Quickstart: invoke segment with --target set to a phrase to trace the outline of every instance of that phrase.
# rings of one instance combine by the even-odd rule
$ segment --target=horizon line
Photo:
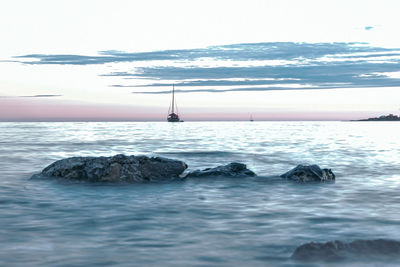
[[[328,121],[326,122],[355,121],[359,121],[356,119],[269,119],[271,120],[266,119],[250,121],[251,120],[229,120],[225,119],[217,120],[212,120],[207,119],[203,120],[185,120],[181,122],[308,122],[306,121],[315,122],[321,122]],[[26,123],[33,122],[169,122],[166,120],[91,120],[66,120],[10,120],[6,120],[0,119],[0,123],[5,123],[14,122],[18,123],[21,122],[28,122]]]

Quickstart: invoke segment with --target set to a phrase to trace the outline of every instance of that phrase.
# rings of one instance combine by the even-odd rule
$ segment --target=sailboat
[[[253,116],[251,114],[250,117],[249,121],[252,122],[254,121]]]
[[[169,114],[167,118],[167,121],[170,122],[182,122],[184,121],[180,120],[177,109],[177,107],[174,95],[174,86],[173,84],[172,97],[172,105],[170,107],[168,112]],[[176,109],[176,113],[175,111]]]

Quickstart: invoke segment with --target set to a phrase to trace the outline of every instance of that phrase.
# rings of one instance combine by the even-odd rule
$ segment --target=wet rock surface
[[[335,176],[331,169],[322,169],[317,165],[298,165],[298,166],[291,170],[279,176],[282,178],[294,181],[301,183],[320,182],[331,182],[335,180]]]
[[[207,177],[214,176],[235,177],[252,177],[257,175],[253,172],[254,171],[249,170],[245,164],[233,162],[231,163],[226,165],[220,166],[213,168],[207,168],[202,170],[198,170],[191,172],[186,176],[187,178],[194,177]]]
[[[374,260],[384,261],[387,260],[400,260],[400,243],[399,241],[384,239],[378,239],[374,240],[357,240],[349,243],[338,241],[332,241],[325,243],[314,243],[314,242],[301,245],[296,249],[292,255],[292,259],[300,261],[318,261],[331,262],[347,260],[357,261]]]
[[[134,156],[126,156],[121,154],[111,157],[75,157],[63,159],[55,162],[48,166],[40,173],[32,176],[33,179],[53,178],[57,178],[69,180],[79,180],[91,182],[145,182],[160,181],[179,178],[179,175],[188,167],[185,163],[181,161],[158,157]]]
[[[234,162],[212,168],[208,168],[201,170],[196,170],[187,174],[183,174],[187,166],[185,162],[161,157],[133,156],[128,156],[120,154],[110,157],[73,157],[59,160],[51,164],[40,173],[32,176],[32,179],[53,179],[78,180],[92,182],[151,182],[169,180],[181,178],[216,177],[253,177],[257,175],[253,171],[249,170],[245,164]],[[301,183],[321,182],[334,181],[336,177],[330,169],[322,169],[317,165],[298,165],[297,167],[279,176],[270,176],[279,179],[284,179]]]

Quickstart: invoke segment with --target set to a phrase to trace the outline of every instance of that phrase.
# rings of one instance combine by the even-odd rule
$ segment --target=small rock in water
[[[177,178],[188,167],[185,163],[181,161],[158,157],[154,157],[150,158],[145,156],[126,156],[121,154],[111,157],[74,157],[60,160],[53,163],[47,167],[39,174],[33,175],[32,178],[60,178],[68,180],[79,180],[93,182],[136,182],[159,181]]]
[[[335,176],[331,169],[322,169],[317,165],[298,165],[298,166],[288,172],[281,175],[280,177],[283,178],[301,183],[316,182],[322,182],[333,181],[335,180]]]
[[[400,260],[400,243],[399,241],[383,239],[378,239],[374,240],[358,240],[348,243],[337,241],[332,241],[325,243],[314,243],[314,242],[301,245],[296,249],[292,255],[292,259],[303,261],[323,261],[328,262],[346,260],[358,261],[369,260]]]
[[[227,165],[215,167],[216,168],[208,168],[201,170],[197,170],[189,173],[186,177],[200,177],[215,176],[236,177],[249,177],[256,176],[256,175],[253,171],[249,170],[245,164],[233,162]]]

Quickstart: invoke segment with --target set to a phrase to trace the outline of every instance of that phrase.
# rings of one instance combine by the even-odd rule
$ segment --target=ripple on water
[[[0,265],[46,266],[91,265],[139,266],[192,265],[241,266],[298,265],[288,259],[297,246],[306,242],[319,241],[385,238],[400,239],[399,191],[400,187],[400,139],[394,133],[400,131],[400,124],[391,123],[367,124],[348,122],[260,122],[252,123],[224,122],[214,123],[206,122],[186,123],[178,125],[157,123],[0,123],[0,240]],[[68,156],[109,156],[119,153],[170,157],[186,161],[191,169],[213,167],[234,161],[243,162],[260,176],[246,179],[208,178],[158,184],[137,184],[103,185],[54,181],[31,181],[29,177],[54,161]],[[281,181],[277,176],[300,164],[316,163],[325,168],[332,168],[338,178],[334,184],[300,185]]]

